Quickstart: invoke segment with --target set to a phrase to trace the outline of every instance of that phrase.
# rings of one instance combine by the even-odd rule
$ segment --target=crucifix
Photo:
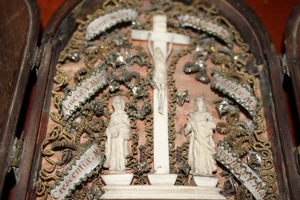
[[[148,48],[153,60],[154,66],[154,77],[153,79],[156,86],[153,91],[154,119],[154,174],[169,174],[169,153],[168,130],[168,102],[166,85],[167,83],[167,59],[172,49],[172,44],[181,44],[188,45],[190,42],[189,37],[187,36],[167,32],[167,17],[164,15],[154,15],[153,18],[153,31],[143,30],[132,30],[131,34],[132,40],[144,40],[148,41]],[[167,43],[170,42],[168,52],[167,49]],[[153,41],[153,51],[151,47],[151,41]]]

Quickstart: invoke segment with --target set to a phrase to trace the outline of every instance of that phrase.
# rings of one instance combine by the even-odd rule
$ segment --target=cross
[[[154,114],[154,174],[169,174],[169,153],[168,130],[168,104],[166,92],[163,93],[163,110],[159,111],[158,92],[159,94],[158,88],[154,88],[153,94]],[[153,49],[159,48],[164,56],[168,55],[167,54],[167,42],[171,42],[174,44],[183,44],[187,45],[191,42],[188,36],[186,36],[167,32],[167,19],[165,15],[154,15],[153,18],[153,31],[143,30],[136,30],[132,29],[131,36],[133,40],[144,40],[148,41],[148,45],[150,45],[148,39],[153,41]],[[155,54],[151,53],[151,49],[149,49],[154,61],[155,61]],[[167,57],[166,57],[164,65],[166,69],[166,65]],[[167,84],[167,75],[164,80]],[[156,67],[155,62],[154,63],[154,67]],[[151,37],[148,37],[150,33]],[[167,69],[164,70],[167,71]]]

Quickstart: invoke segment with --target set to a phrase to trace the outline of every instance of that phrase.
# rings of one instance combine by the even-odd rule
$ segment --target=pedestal
[[[149,181],[152,185],[130,185],[122,184],[126,182],[121,180],[121,176],[123,175],[124,180],[126,176],[128,184],[130,174],[122,174],[120,175],[106,175],[102,176],[103,180],[106,184],[102,189],[105,193],[101,197],[101,199],[133,199],[137,200],[141,199],[145,199],[149,200],[154,199],[177,199],[185,200],[189,199],[206,200],[210,199],[213,200],[225,200],[225,197],[219,193],[222,189],[215,187],[218,181],[218,178],[208,177],[197,177],[194,179],[197,186],[174,186],[177,176],[176,174],[166,174],[162,175],[152,174],[148,175]],[[105,182],[106,180],[115,181],[110,184]]]
[[[191,182],[191,183],[193,186],[204,187],[208,187],[212,188],[216,187],[219,180],[218,178],[213,177],[197,176],[193,176]]]
[[[177,177],[177,175],[175,174],[150,174],[149,173],[148,178],[150,185],[158,185],[171,186],[175,184]]]
[[[131,183],[134,175],[132,174],[109,174],[105,175],[102,175],[101,177],[105,184],[105,185],[110,186],[129,186]]]

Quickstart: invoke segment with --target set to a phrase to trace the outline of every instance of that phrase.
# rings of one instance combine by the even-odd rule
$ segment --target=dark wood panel
[[[300,113],[300,94],[299,90],[300,84],[300,59],[299,61],[300,49],[299,47],[300,43],[300,32],[299,28],[300,14],[300,1],[293,9],[290,15],[290,18],[287,24],[286,35],[286,55],[288,60],[288,64],[291,76],[292,82],[294,86],[294,90],[295,104],[298,113]]]
[[[32,59],[38,37],[39,27],[39,15],[36,3],[34,1],[26,0],[17,0],[13,1],[3,0],[0,3],[0,33],[0,43],[1,41],[0,50],[0,100],[1,104],[0,109],[0,176],[0,198],[2,194],[3,184],[8,170],[9,158],[10,152],[17,129],[20,113],[28,79],[32,61]]]

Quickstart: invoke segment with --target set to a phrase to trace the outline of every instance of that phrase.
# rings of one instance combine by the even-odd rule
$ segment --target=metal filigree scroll
[[[226,19],[215,5],[209,5],[198,0],[184,2],[166,0],[162,1],[152,0],[141,1],[117,0],[107,0],[93,13],[87,13],[85,18],[77,19],[77,28],[61,52],[56,66],[51,99],[47,132],[41,146],[42,164],[35,187],[38,198],[43,199],[112,199],[116,193],[121,194],[119,199],[141,199],[139,195],[145,191],[158,196],[152,198],[165,199],[166,188],[168,197],[173,200],[174,194],[183,195],[181,199],[203,199],[208,187],[212,199],[224,199],[228,197],[240,200],[245,199],[278,199],[276,176],[272,159],[271,145],[269,141],[261,95],[263,88],[259,87],[260,73],[264,66],[257,64],[253,53],[234,25]],[[200,150],[201,144],[194,145],[198,138],[186,137],[187,131],[191,136],[201,129],[209,136],[210,158],[215,167],[202,177],[192,171],[201,166],[202,161],[193,162],[190,155]],[[193,112],[202,117],[205,109],[207,118],[193,120]],[[198,108],[195,103],[196,97],[202,97],[203,105]],[[108,181],[107,176],[116,175],[113,181],[123,186],[117,186]],[[168,178],[155,181],[152,177],[159,177],[162,173]],[[77,7],[73,16],[81,16],[81,8]],[[123,177],[128,175],[129,179],[125,186]],[[162,186],[163,191],[149,191]],[[171,184],[164,183],[171,177]],[[114,167],[116,163],[123,168]],[[213,185],[207,186],[208,182]]]

